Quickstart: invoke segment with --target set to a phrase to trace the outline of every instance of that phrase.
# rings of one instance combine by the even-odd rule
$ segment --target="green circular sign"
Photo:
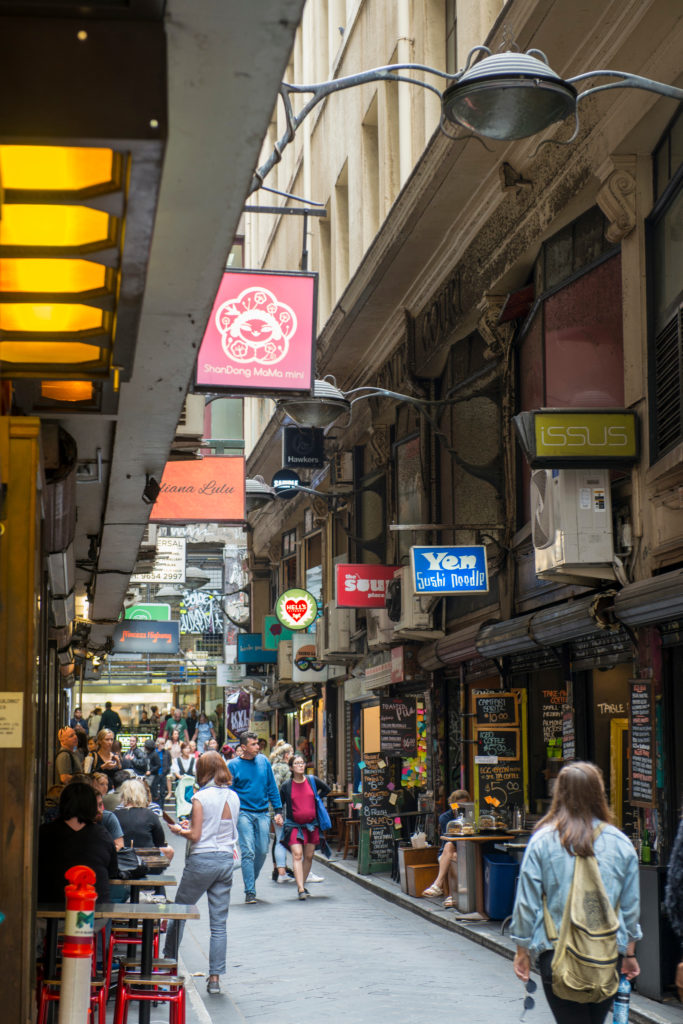
[[[310,592],[300,589],[290,589],[279,596],[275,608],[275,612],[280,624],[291,630],[303,630],[309,627],[316,619],[318,612],[318,607],[316,599]]]

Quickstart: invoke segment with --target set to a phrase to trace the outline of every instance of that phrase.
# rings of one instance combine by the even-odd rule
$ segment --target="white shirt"
[[[229,787],[218,787],[210,784],[194,793],[193,799],[199,801],[203,810],[202,832],[198,841],[193,844],[187,856],[197,853],[220,852],[232,854],[238,839],[237,822],[240,810],[239,796]],[[232,817],[228,819],[221,818],[227,801]]]

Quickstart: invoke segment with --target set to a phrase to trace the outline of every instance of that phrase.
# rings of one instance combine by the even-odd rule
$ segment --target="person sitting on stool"
[[[424,897],[446,896],[443,906],[447,909],[455,907],[454,896],[450,893],[449,872],[451,864],[455,865],[457,861],[456,845],[454,841],[443,840],[439,853],[439,869],[437,877],[434,883],[422,892]],[[448,823],[456,818],[456,814],[450,805],[448,810],[439,816],[439,835],[442,836],[446,834]],[[448,799],[449,805],[458,804],[462,802],[470,802],[469,793],[462,788],[451,793]]]

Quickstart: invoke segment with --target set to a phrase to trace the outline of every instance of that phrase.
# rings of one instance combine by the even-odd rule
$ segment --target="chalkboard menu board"
[[[486,797],[491,797],[498,801],[501,808],[519,806],[524,803],[523,782],[523,773],[521,761],[503,761],[497,764],[480,764],[476,765],[479,781],[479,788],[478,795],[480,808],[485,808],[487,804]]]
[[[499,760],[519,760],[520,729],[477,729],[477,740],[478,754],[486,756],[497,756]]]
[[[631,764],[630,777],[631,803],[636,806],[651,807],[655,802],[655,759],[654,726],[655,716],[652,683],[648,680],[630,680],[630,758]]]
[[[380,701],[380,744],[383,751],[388,754],[408,758],[417,756],[417,735],[416,726],[417,720],[416,701],[413,697],[404,699],[384,699]]]
[[[543,742],[546,747],[551,740],[562,736],[563,728],[563,707],[566,703],[567,695],[566,689],[559,689],[546,688],[541,691],[542,704],[540,708]]]
[[[576,744],[575,731],[574,712],[572,707],[565,706],[562,716],[562,755],[565,762],[576,759]]]
[[[486,726],[512,726],[518,723],[518,704],[516,694],[508,692],[482,691],[474,691],[473,696],[474,702],[475,722],[477,727]]]
[[[389,787],[392,782],[393,771],[387,753],[365,753],[363,759],[366,765],[362,770],[361,831],[359,851],[359,873],[363,874],[390,868],[393,854],[393,821],[396,811],[390,800],[393,791]]]

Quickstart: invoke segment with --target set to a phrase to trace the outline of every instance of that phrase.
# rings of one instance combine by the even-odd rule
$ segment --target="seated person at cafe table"
[[[457,854],[455,841],[442,841],[439,857],[439,869],[437,877],[434,883],[423,891],[422,895],[426,897],[439,897],[445,894],[444,907],[449,910],[455,906],[454,897],[450,893],[449,872],[451,864],[455,865],[457,861]],[[449,822],[455,819],[456,814],[451,805],[470,801],[469,793],[465,790],[460,789],[451,793],[448,799],[449,810],[439,816],[439,835],[444,837]]]
[[[142,780],[128,779],[121,787],[122,805],[113,812],[118,820],[123,831],[124,845],[143,848],[157,847],[168,860],[172,860],[174,852],[172,848],[165,844],[165,833],[159,817],[149,806],[150,798],[149,789]]]
[[[88,866],[94,871],[98,902],[108,902],[110,898],[109,878],[142,878],[147,871],[143,866],[122,872],[119,868],[113,840],[103,825],[97,822],[98,809],[96,792],[91,785],[76,782],[64,787],[59,802],[59,816],[55,821],[42,825],[39,832],[38,855],[38,901],[48,903],[65,903],[65,872],[71,867],[78,865]]]

